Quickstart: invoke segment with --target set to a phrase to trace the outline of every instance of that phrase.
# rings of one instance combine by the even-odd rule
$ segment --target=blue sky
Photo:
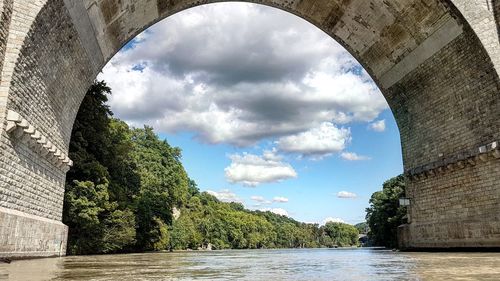
[[[201,190],[209,191],[221,200],[242,202],[248,209],[260,209],[288,215],[300,221],[322,223],[326,220],[340,220],[350,223],[362,222],[370,195],[381,187],[383,181],[402,172],[402,163],[398,129],[385,101],[377,87],[357,62],[338,44],[317,28],[293,15],[275,9],[253,4],[237,3],[226,3],[201,6],[172,16],[148,29],[131,42],[109,62],[98,79],[105,79],[114,91],[109,103],[116,116],[127,121],[132,126],[152,125],[161,137],[183,150],[183,163],[190,177],[197,182]]]

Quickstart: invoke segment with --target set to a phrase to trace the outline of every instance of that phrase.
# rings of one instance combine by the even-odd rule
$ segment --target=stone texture
[[[26,37],[28,31],[31,27],[35,18],[42,8],[46,1],[47,0],[2,0],[3,6],[2,17],[2,21],[0,22],[1,28],[5,33],[5,37],[1,37],[3,41],[0,45],[4,44],[5,49],[1,64],[2,68],[0,71],[0,116],[4,116],[7,102],[7,97],[10,90],[10,84],[11,80],[21,48],[23,48],[23,42]]]
[[[3,69],[3,63],[5,58],[7,39],[9,35],[9,31],[10,23],[12,18],[13,0],[5,1],[0,2],[0,21],[2,24],[0,27],[0,70]],[[1,71],[0,73],[0,79],[1,77]]]
[[[475,32],[484,47],[489,54],[498,72],[500,69],[500,39],[498,27],[500,22],[498,15],[500,8],[499,0],[452,0],[453,4],[457,7]]]
[[[391,106],[400,130],[405,170],[408,174],[408,196],[413,199],[409,211],[410,224],[400,229],[405,247],[474,247],[498,246],[500,242],[500,197],[500,161],[487,153],[485,160],[458,163],[454,159],[500,139],[500,82],[499,78],[500,48],[498,41],[498,1],[482,0],[259,0],[254,2],[282,9],[309,21],[346,47],[371,74]],[[216,1],[202,0],[2,0],[0,8],[0,117],[4,118],[7,109],[17,112],[59,148],[67,150],[73,122],[87,88],[107,61],[127,42],[150,25],[170,15],[191,7]],[[56,166],[30,144],[5,132],[2,126],[0,130],[0,208],[20,214],[57,222],[61,220],[65,174],[65,170]],[[48,233],[61,233],[61,228],[55,224],[33,223],[42,231],[32,232],[41,237]],[[33,255],[44,255],[48,250],[34,246]],[[14,241],[16,237],[3,237],[0,241]],[[0,217],[0,227],[6,224],[5,217]],[[27,247],[36,240],[23,240]]]
[[[0,244],[0,257],[20,258],[35,257],[60,256],[65,255],[66,251],[66,243],[68,228],[59,221],[55,221],[18,212],[7,209],[0,208]]]

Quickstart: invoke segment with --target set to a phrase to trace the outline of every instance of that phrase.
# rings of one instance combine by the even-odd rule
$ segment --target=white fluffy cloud
[[[341,191],[337,193],[337,197],[339,198],[346,199],[353,199],[357,197],[357,194],[351,192],[345,191]]]
[[[351,138],[351,134],[349,129],[341,128],[336,127],[333,123],[327,122],[323,122],[320,126],[298,134],[280,138],[277,142],[277,144],[280,150],[288,152],[297,153],[307,156],[318,156],[320,157],[325,156],[342,151],[350,140]]]
[[[259,206],[272,204],[272,201],[268,200],[261,196],[251,196],[251,200],[252,200],[256,202],[253,206],[255,207],[259,207]]]
[[[370,123],[369,126],[370,129],[377,132],[381,132],[385,131],[386,128],[385,119],[381,119],[383,120],[380,120]]]
[[[284,203],[288,202],[289,200],[289,199],[285,197],[278,196],[273,198],[273,202]]]
[[[370,122],[377,118],[380,112],[388,107],[379,90],[355,60],[338,44],[318,29],[295,16],[276,9],[243,3],[222,3],[193,8],[170,17],[154,26],[115,56],[104,69],[98,79],[105,79],[114,91],[109,103],[116,115],[133,125],[140,126],[144,123],[154,126],[158,132],[171,133],[182,131],[194,132],[199,140],[209,143],[227,143],[239,146],[248,146],[264,139],[280,139],[280,148],[305,155],[321,155],[339,152],[348,134],[348,129],[337,128],[331,123],[346,124],[353,121]],[[305,145],[295,144],[295,140],[306,140]]]
[[[297,177],[297,174],[293,167],[289,164],[284,162],[275,152],[269,151],[265,151],[263,155],[261,156],[246,153],[240,154],[234,154],[229,156],[232,162],[229,166],[225,168],[225,176],[228,181],[232,183],[239,183],[244,185],[253,187],[263,183],[267,183],[278,182],[283,180]]]
[[[370,160],[371,158],[367,156],[359,155],[353,152],[342,152],[339,156],[345,160],[351,161],[355,161]]]
[[[334,222],[345,223],[345,221],[343,219],[334,217],[328,217],[323,220],[323,225],[327,223],[328,222]]]
[[[223,202],[229,202],[244,203],[244,201],[238,197],[235,193],[228,189],[222,189],[224,190],[217,191],[207,190],[207,194],[208,193],[214,196],[218,199]]]
[[[286,216],[288,217],[289,215],[287,211],[285,209],[281,208],[264,208],[259,210],[264,212],[268,211],[279,215]]]
[[[259,202],[263,202],[266,201],[264,197],[260,196],[251,196],[251,200]]]

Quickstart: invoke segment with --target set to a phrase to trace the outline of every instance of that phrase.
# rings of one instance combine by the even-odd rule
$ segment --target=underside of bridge
[[[258,3],[288,11],[312,23],[343,45],[366,69],[380,88],[392,110],[400,130],[405,170],[411,202],[408,213],[409,224],[399,228],[401,248],[500,247],[500,138],[500,50],[498,24],[499,1],[491,0],[253,0]],[[127,42],[150,25],[170,15],[188,8],[217,1],[168,0],[1,0],[0,5],[0,116],[2,120],[0,130],[0,256],[23,257],[64,255],[68,228],[61,223],[65,175],[71,164],[67,154],[73,122],[87,88],[108,60]]]

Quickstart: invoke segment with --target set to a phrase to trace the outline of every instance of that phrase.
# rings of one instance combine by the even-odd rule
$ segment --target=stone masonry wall
[[[387,99],[390,104],[400,129],[401,139],[405,169],[409,169],[435,161],[443,157],[451,156],[465,150],[478,147],[496,140],[500,140],[500,124],[498,120],[500,116],[500,96],[498,75],[492,68],[491,60],[478,44],[472,31],[467,29],[464,33],[408,75],[387,91]]]
[[[0,21],[3,25],[0,25],[0,81],[1,79],[1,69],[3,68],[3,64],[5,57],[7,40],[9,33],[10,24],[12,16],[13,0],[3,0],[0,4]]]
[[[64,5],[63,1],[50,1],[36,17],[37,24],[29,31],[11,79],[11,84],[7,108],[16,111],[62,151],[66,154],[69,143],[74,113],[78,108],[87,87],[93,79],[94,74]],[[65,176],[65,170],[57,167],[41,155],[26,142],[3,132],[0,144],[4,161],[0,164],[0,176],[8,177],[0,181],[0,206],[38,216],[61,221]]]
[[[0,65],[0,120],[3,120],[6,110],[7,99],[10,89],[10,83],[19,54],[27,34],[40,10],[47,0],[2,0],[3,5],[2,10],[2,19],[0,22],[1,29],[3,30],[5,37],[0,37],[0,46],[4,45],[4,50],[0,52],[3,52],[2,59]]]
[[[66,254],[66,245],[68,228],[60,222],[27,215],[23,213],[5,209],[0,207],[0,222],[3,222],[0,226],[0,257],[20,258],[33,257],[61,256]]]
[[[500,73],[500,39],[497,26],[499,22],[498,16],[495,15],[495,9],[499,9],[500,5],[498,0],[452,0],[452,1],[460,11],[480,39],[482,44],[489,54],[498,73]]]
[[[409,247],[500,247],[500,194],[497,180],[500,173],[499,159],[490,157],[486,162],[480,161],[473,166],[469,164],[464,168],[452,171],[448,170],[436,175],[413,180],[410,185],[409,196],[414,199],[411,210],[410,238]],[[442,241],[447,241],[444,245]]]
[[[400,129],[404,163],[407,170],[430,163],[441,162],[445,165],[447,160],[459,157],[477,149],[481,146],[500,140],[500,85],[497,73],[492,70],[490,57],[478,45],[472,30],[467,30],[462,35],[416,69],[411,76],[407,76],[390,90],[389,100]],[[432,172],[409,178],[407,195],[412,201],[409,211],[410,225],[410,247],[500,247],[500,187],[497,182],[500,177],[500,160],[490,156],[486,161],[474,161],[474,166],[468,162],[461,168],[445,166],[440,172]]]
[[[493,7],[494,15],[497,26],[497,30],[499,38],[500,41],[500,1],[498,0],[493,0]]]

